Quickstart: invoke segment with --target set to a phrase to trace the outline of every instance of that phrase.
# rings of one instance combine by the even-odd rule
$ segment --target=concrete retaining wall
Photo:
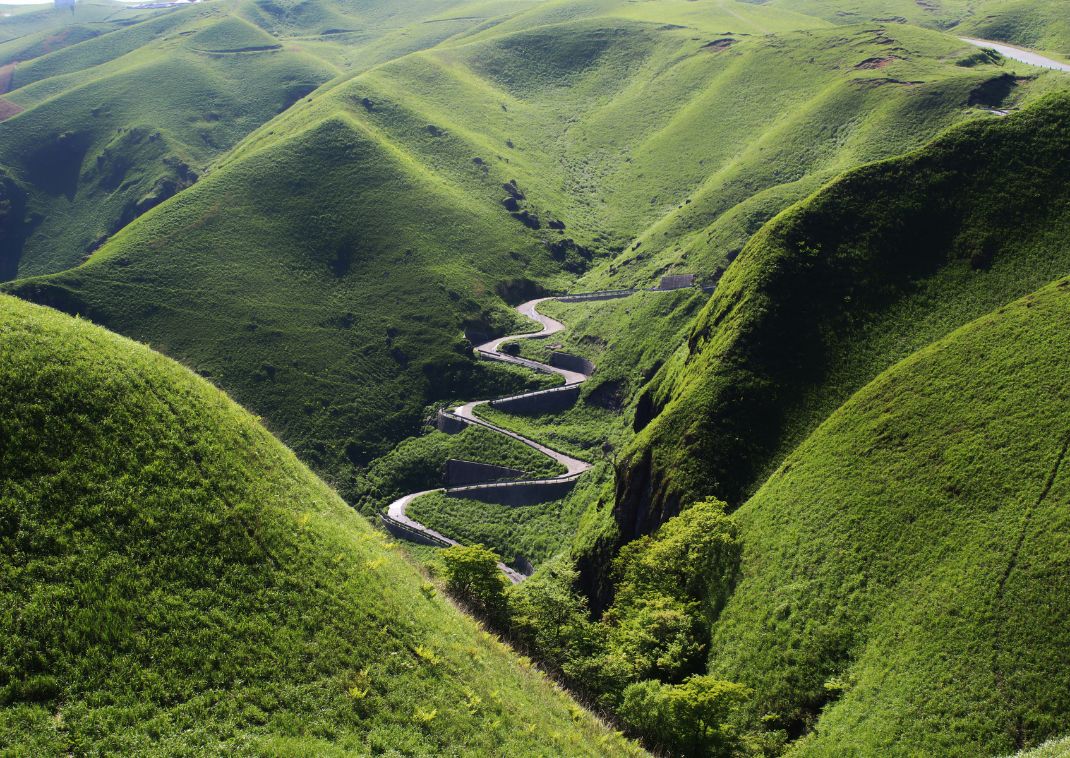
[[[447,413],[443,410],[439,410],[436,419],[436,428],[440,431],[447,434],[457,434],[464,430],[468,425],[463,421]]]
[[[575,485],[576,477],[565,480],[555,480],[515,483],[501,485],[450,489],[446,491],[446,496],[517,507],[537,504],[561,498],[570,492]]]
[[[583,357],[559,351],[554,351],[550,353],[549,364],[555,367],[577,372],[581,373],[587,376],[593,375],[595,371],[595,365],[590,361]]]
[[[447,547],[448,543],[441,541],[405,525],[390,518],[384,514],[380,514],[380,522],[389,533],[395,537],[417,543],[434,547]]]
[[[617,298],[626,297],[640,290],[628,289],[626,290],[606,291],[565,295],[557,298],[559,300],[563,302],[582,302],[608,300]]]
[[[490,405],[494,408],[517,414],[532,414],[560,412],[574,405],[579,395],[580,385],[573,385],[568,387],[557,388],[491,401]]]
[[[448,486],[460,486],[522,478],[527,475],[524,471],[513,468],[458,459],[447,459],[445,466],[445,480]]]

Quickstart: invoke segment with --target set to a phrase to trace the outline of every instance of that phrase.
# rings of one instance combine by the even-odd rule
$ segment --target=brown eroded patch
[[[0,97],[0,121],[3,121],[23,111],[24,108],[10,101]]]
[[[10,90],[11,85],[15,70],[16,64],[13,62],[0,67],[0,94],[4,94]]]
[[[868,58],[855,65],[854,69],[883,69],[895,61],[902,59],[897,56],[887,56],[885,57],[874,57]]]
[[[738,41],[735,39],[730,37],[726,37],[706,43],[701,49],[710,52],[720,52],[734,45]]]

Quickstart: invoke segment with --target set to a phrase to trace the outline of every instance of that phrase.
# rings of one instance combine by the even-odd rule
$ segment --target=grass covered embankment
[[[102,329],[5,296],[0,304],[0,606],[0,744],[23,754],[237,752],[283,755],[397,752],[416,754],[627,754],[631,749],[437,594],[400,555],[247,413],[211,385],[170,360]]]

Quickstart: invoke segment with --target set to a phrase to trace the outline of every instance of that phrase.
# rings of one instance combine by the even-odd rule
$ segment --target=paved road
[[[1060,62],[1046,57],[1030,50],[1003,43],[980,39],[965,37],[959,37],[960,40],[979,47],[995,49],[1005,57],[1039,67],[1066,72],[1070,72],[1070,64]]]
[[[553,298],[541,298],[525,302],[516,308],[519,313],[539,323],[542,327],[541,331],[502,337],[475,347],[481,358],[528,367],[542,372],[558,374],[564,378],[564,384],[545,392],[559,391],[580,384],[588,378],[585,374],[502,353],[501,345],[512,340],[545,338],[565,329],[565,324],[537,312],[538,305]],[[491,400],[468,402],[449,411],[452,416],[468,424],[482,426],[522,442],[565,466],[566,472],[558,476],[520,482],[506,482],[492,485],[498,487],[527,485],[533,482],[555,482],[575,478],[592,467],[590,463],[572,457],[511,431],[490,423],[476,416],[473,409]],[[405,495],[391,503],[386,510],[388,518],[443,545],[458,545],[456,541],[407,516],[407,507],[414,500],[424,495],[445,490],[435,489]],[[514,584],[526,577],[500,562],[499,567]]]

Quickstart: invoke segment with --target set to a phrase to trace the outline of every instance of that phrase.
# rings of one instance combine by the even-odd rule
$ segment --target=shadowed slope
[[[970,125],[953,131],[917,153],[855,171],[775,219],[752,239],[692,328],[689,342],[656,377],[637,413],[637,427],[645,428],[630,452],[627,472],[619,483],[618,506],[622,523],[657,521],[690,499],[712,492],[736,504],[764,478],[764,473],[860,386],[889,365],[958,326],[1064,273],[1069,268],[1065,195],[1067,191],[1070,98],[1053,98],[1005,121]]]

